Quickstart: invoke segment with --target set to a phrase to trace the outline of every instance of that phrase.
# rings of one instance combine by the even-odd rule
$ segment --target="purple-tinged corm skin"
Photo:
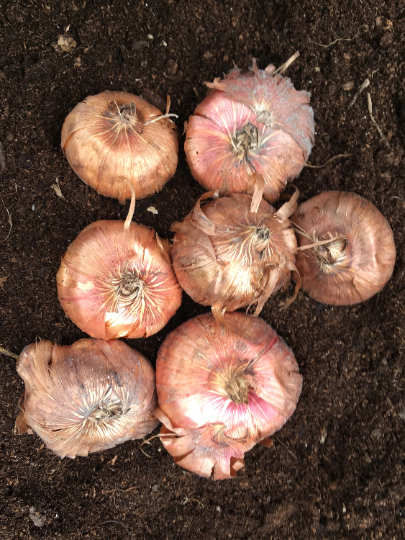
[[[334,305],[350,305],[365,301],[380,291],[391,277],[395,264],[396,252],[392,230],[387,220],[371,202],[356,194],[348,192],[331,191],[324,192],[301,204],[291,219],[298,228],[297,233],[299,247],[330,239],[331,242],[298,252],[296,259],[296,266],[302,281],[302,288],[311,297],[319,302]]]
[[[243,192],[251,193],[250,177],[254,173],[262,174],[265,181],[264,198],[270,202],[276,201],[288,181],[298,176],[310,154],[314,138],[314,128],[313,111],[309,105],[310,95],[307,91],[296,91],[289,79],[275,73],[275,67],[271,65],[264,70],[258,70],[255,59],[249,72],[243,74],[235,67],[223,80],[215,79],[214,83],[206,83],[212,90],[188,120],[185,148],[188,163],[195,179],[208,190],[219,190],[220,194]]]

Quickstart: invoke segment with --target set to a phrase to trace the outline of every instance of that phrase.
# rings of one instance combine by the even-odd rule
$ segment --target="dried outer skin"
[[[173,456],[174,462],[184,468],[201,476],[218,480],[235,477],[238,470],[244,468],[244,454],[256,444],[252,441],[231,439],[223,434],[224,426],[220,424],[209,424],[200,428],[192,429],[174,428],[169,419],[159,408],[155,415],[163,424],[160,434],[162,442],[169,454]]]
[[[159,239],[159,245],[156,239],[154,231],[142,225],[131,222],[129,230],[124,230],[124,221],[97,221],[85,228],[68,248],[62,259],[61,266],[57,275],[58,297],[67,316],[81,329],[92,337],[104,339],[112,339],[121,337],[136,338],[149,336],[159,331],[176,312],[181,303],[182,292],[171,265],[168,243]],[[144,287],[140,294],[130,302],[128,298],[121,297],[117,291],[117,282],[123,275],[132,275],[141,279]]]
[[[295,262],[296,239],[289,220],[285,217],[281,218],[272,206],[262,199],[257,212],[250,212],[252,196],[244,194],[232,194],[213,201],[201,208],[199,202],[191,214],[181,223],[175,223],[171,228],[176,232],[172,248],[173,267],[180,285],[194,301],[207,306],[213,306],[219,310],[233,311],[242,307],[257,304],[257,309],[255,314],[259,314],[265,302],[271,294],[290,282],[291,271],[295,269]],[[268,228],[270,235],[270,242],[263,251],[259,251],[260,243],[255,231],[262,227]]]
[[[149,121],[162,115],[161,111],[138,96],[124,92],[105,91],[97,95],[88,97],[76,106],[67,117],[63,126],[61,144],[69,163],[80,179],[95,189],[98,193],[124,201],[132,196],[127,180],[133,185],[137,200],[146,197],[160,190],[163,186],[175,173],[178,160],[178,131],[174,123],[167,118],[145,125]],[[123,121],[116,108],[131,103],[135,105],[136,117],[131,117],[128,122]]]
[[[244,453],[282,427],[294,411],[301,391],[302,379],[292,352],[272,328],[261,319],[237,312],[225,315],[225,324],[219,322],[210,314],[198,316],[181,325],[167,337],[159,351],[156,370],[156,378],[159,406],[156,415],[164,425],[161,434],[174,433],[173,437],[162,437],[162,442],[178,464],[195,473],[208,477],[212,474],[214,479],[231,478],[244,464],[243,459]],[[234,373],[243,378],[249,389],[248,400],[238,403],[234,402],[226,392],[227,382]]]
[[[313,298],[319,302],[335,305],[351,305],[367,300],[382,289],[391,276],[395,263],[396,253],[392,229],[386,219],[371,202],[356,194],[348,192],[331,191],[322,193],[300,205],[291,220],[308,233],[312,240],[299,234],[298,241],[300,246],[307,245],[330,236],[342,236],[346,238],[345,254],[342,259],[324,270],[318,260],[315,249],[302,250],[297,256],[296,266],[302,280],[302,288]]]
[[[25,382],[25,396],[21,410],[29,427],[43,439],[47,447],[62,457],[86,456],[90,453],[111,448],[128,440],[142,438],[155,428],[158,422],[153,415],[157,406],[154,371],[149,361],[139,353],[120,341],[110,341],[83,339],[70,346],[58,346],[49,341],[42,341],[27,346],[21,353],[16,369]]]
[[[271,64],[263,70],[257,68],[256,60],[254,58],[249,72],[242,74],[238,68],[233,68],[223,80],[215,79],[212,84],[207,84],[210,88],[217,89],[224,92],[229,99],[235,100],[243,103],[254,110],[256,114],[266,125],[277,126],[292,137],[299,145],[305,155],[305,160],[310,156],[314,138],[314,132],[313,109],[309,106],[310,98],[310,93],[306,91],[296,91],[290,79],[279,74],[275,74],[276,68]]]
[[[310,93],[303,91],[296,91],[289,79],[274,73],[274,66],[269,66],[264,70],[259,70],[254,61],[250,72],[242,75],[238,69],[233,69],[223,80],[215,79],[214,83],[208,84],[213,90],[197,108],[188,123],[185,145],[187,160],[194,178],[208,190],[219,190],[220,194],[235,192],[252,192],[249,188],[249,177],[255,172],[263,175],[265,182],[264,197],[270,202],[276,201],[288,181],[298,176],[310,154],[314,138],[313,110],[309,105]],[[235,143],[237,136],[247,125],[250,130],[257,130],[258,143],[252,147],[243,155],[235,151]]]

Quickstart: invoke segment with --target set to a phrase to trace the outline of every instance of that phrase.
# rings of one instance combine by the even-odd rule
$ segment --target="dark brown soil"
[[[0,356],[1,434],[0,537],[7,539],[155,538],[180,539],[403,539],[405,528],[405,400],[404,393],[405,271],[404,216],[405,202],[405,9],[401,0],[304,0],[300,1],[230,0],[181,1],[3,0],[0,7],[0,141],[4,146],[7,166],[0,176],[0,345],[17,353],[35,339],[48,339],[66,345],[85,336],[65,316],[57,300],[55,278],[63,252],[84,227],[97,219],[114,219],[125,216],[128,209],[86,187],[73,173],[60,148],[60,131],[65,116],[82,98],[109,88],[136,93],[163,108],[168,92],[180,127],[207,92],[203,83],[230,70],[234,63],[246,70],[255,56],[261,69],[271,62],[279,66],[298,49],[302,55],[287,71],[297,88],[311,91],[316,123],[316,143],[309,162],[320,165],[336,154],[352,154],[320,169],[306,168],[296,181],[302,201],[326,189],[351,190],[369,199],[384,213],[394,230],[398,255],[394,275],[382,292],[365,303],[351,307],[330,307],[313,302],[303,292],[287,312],[277,308],[283,292],[268,302],[262,314],[294,350],[305,382],[296,413],[277,435],[272,449],[258,446],[247,454],[246,465],[235,480],[219,482],[205,480],[177,467],[156,438],[141,449],[139,441],[128,442],[112,450],[82,458],[61,460],[47,449],[37,436],[13,436],[17,403],[23,387],[12,358]],[[136,219],[171,239],[170,224],[186,216],[203,190],[192,178],[181,150],[178,171],[162,192],[137,204]],[[192,316],[207,311],[184,295],[182,307],[166,328],[151,339],[127,341],[153,361],[166,334]],[[54,49],[59,37],[65,34],[77,43],[71,52]],[[373,115],[387,141],[382,141],[367,109],[367,91],[372,95]],[[371,83],[349,110],[349,103],[366,77]],[[64,200],[57,196],[52,186],[58,181]],[[146,211],[151,204],[158,209],[158,216]]]

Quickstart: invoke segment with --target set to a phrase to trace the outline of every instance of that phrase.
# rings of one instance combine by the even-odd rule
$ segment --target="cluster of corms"
[[[85,228],[65,252],[57,278],[59,300],[68,317],[93,339],[83,339],[68,347],[45,341],[27,346],[21,354],[17,369],[26,384],[17,425],[20,431],[34,430],[57,455],[72,457],[106,449],[130,439],[143,438],[161,422],[161,442],[179,465],[203,476],[220,479],[233,477],[244,465],[244,454],[256,444],[271,445],[270,435],[282,427],[295,410],[303,382],[292,351],[267,323],[257,317],[270,295],[290,282],[291,275],[297,283],[295,297],[300,286],[317,301],[338,305],[362,302],[379,291],[390,278],[395,260],[394,238],[388,222],[372,204],[354,193],[325,192],[297,207],[298,191],[277,210],[272,205],[288,182],[300,173],[310,153],[315,132],[308,92],[295,90],[290,80],[272,66],[260,71],[254,62],[248,74],[234,69],[223,79],[207,85],[212,89],[188,121],[185,148],[187,160],[194,178],[208,190],[183,222],[172,224],[175,235],[172,246],[148,228],[132,221],[136,200],[158,191],[176,172],[179,134],[167,107],[166,115],[136,95],[120,92],[107,92],[87,98],[69,113],[62,130],[62,148],[77,175],[101,194],[123,200],[132,198],[127,221],[98,221]],[[162,329],[180,306],[182,289],[201,305],[212,307],[212,312],[189,320],[167,336],[158,354],[155,377],[150,361],[118,339],[147,337]],[[254,316],[234,311],[255,306]]]

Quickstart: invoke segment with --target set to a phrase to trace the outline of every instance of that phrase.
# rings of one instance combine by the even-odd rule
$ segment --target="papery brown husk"
[[[292,199],[277,211],[260,197],[260,203],[255,204],[257,211],[252,211],[252,196],[244,194],[236,194],[216,199],[201,208],[200,202],[213,194],[209,192],[198,201],[193,211],[180,223],[172,224],[172,230],[176,233],[173,243],[172,252],[173,266],[180,285],[194,301],[206,306],[212,306],[216,313],[230,311],[256,304],[255,315],[259,314],[264,304],[271,294],[290,283],[291,272],[295,269],[296,238],[289,217],[296,208],[297,192]],[[265,249],[260,239],[261,230],[270,232],[270,239]]]
[[[88,97],[76,106],[67,117],[63,126],[61,145],[69,163],[79,178],[92,187],[99,193],[123,201],[132,196],[128,181],[134,187],[137,200],[158,192],[175,173],[178,160],[178,131],[176,125],[167,117],[148,124],[147,123],[163,115],[161,111],[141,98],[130,93],[106,91],[97,95]],[[136,116],[119,113],[119,107],[134,104]]]
[[[294,411],[301,391],[302,379],[293,353],[269,325],[257,317],[236,312],[224,315],[224,323],[217,321],[212,314],[201,315],[190,320],[180,326],[167,337],[159,350],[156,368],[156,381],[159,405],[156,415],[164,426],[161,431],[161,438],[165,447],[179,465],[202,476],[218,479],[233,477],[244,464],[244,453],[263,440],[267,445],[267,438],[282,427]],[[237,400],[229,383],[236,378],[247,393],[243,399]]]
[[[291,220],[300,227],[297,232],[299,247],[329,238],[342,238],[345,243],[344,258],[331,265],[322,266],[317,255],[317,248],[303,250],[297,256],[296,263],[303,289],[311,297],[319,302],[335,305],[350,305],[365,301],[380,291],[391,277],[395,264],[396,252],[392,230],[387,220],[371,202],[356,194],[348,192],[331,191],[324,192],[301,204]],[[307,234],[301,234],[300,229]]]
[[[157,406],[154,371],[150,363],[145,357],[122,342],[84,339],[69,346],[58,346],[49,341],[41,341],[27,346],[21,353],[16,369],[25,382],[25,394],[17,427],[21,428],[23,415],[27,425],[45,441],[45,445],[61,457],[87,456],[90,452],[96,452],[111,448],[128,440],[142,438],[155,428],[158,422],[153,415]]]

